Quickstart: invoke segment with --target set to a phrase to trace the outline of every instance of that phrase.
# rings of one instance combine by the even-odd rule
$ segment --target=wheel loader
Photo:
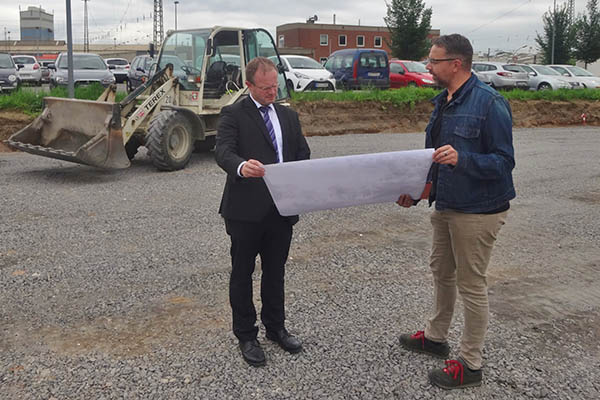
[[[109,169],[127,168],[140,146],[145,146],[154,165],[158,170],[171,171],[181,169],[187,165],[193,151],[209,150],[214,147],[217,124],[221,108],[238,101],[247,94],[245,67],[250,60],[258,56],[271,58],[279,68],[279,80],[278,101],[284,101],[288,95],[280,59],[273,39],[266,30],[218,27],[203,29],[170,31],[162,44],[157,62],[152,66],[150,78],[120,102],[115,102],[115,86],[107,88],[97,101],[46,97],[44,110],[31,124],[14,134],[6,142],[10,147],[34,154]]]

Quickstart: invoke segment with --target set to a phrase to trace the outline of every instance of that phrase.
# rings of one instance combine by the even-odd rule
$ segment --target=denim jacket
[[[515,165],[512,137],[512,115],[509,104],[504,97],[472,75],[457,98],[453,101],[443,113],[440,131],[440,145],[450,144],[458,153],[458,161],[456,166],[441,164],[439,168],[436,191],[436,210],[451,209],[467,213],[485,213],[499,208],[515,197],[515,192],[512,177],[512,171]],[[435,107],[426,130],[426,148],[433,148],[431,133],[433,124],[442,104],[443,97],[449,93],[445,90],[432,100]]]

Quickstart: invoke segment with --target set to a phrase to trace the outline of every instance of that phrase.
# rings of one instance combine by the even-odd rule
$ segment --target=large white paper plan
[[[408,194],[414,199],[419,199],[424,189],[428,172],[431,166],[434,149],[414,150],[346,156],[289,162],[265,165],[265,181],[280,215],[289,216],[314,211],[377,203],[395,202],[401,194]]]

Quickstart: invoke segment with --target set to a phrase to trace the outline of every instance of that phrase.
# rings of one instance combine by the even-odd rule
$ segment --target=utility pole
[[[156,49],[161,45],[164,37],[163,18],[163,4],[162,0],[154,0],[153,30],[153,42]]]
[[[84,3],[84,51],[85,53],[89,52],[89,40],[88,21],[88,13],[87,2],[91,0],[82,0]]]
[[[66,0],[66,19],[67,41],[67,49],[68,71],[68,94],[69,98],[74,98],[74,91],[73,68],[73,59],[72,32],[72,28],[71,5],[71,0]]]
[[[177,0],[174,1],[175,11],[175,31],[177,31],[177,6],[179,3],[179,1]]]
[[[555,46],[556,26],[556,0],[554,0],[553,22],[552,38],[551,55],[551,64],[554,64]]]

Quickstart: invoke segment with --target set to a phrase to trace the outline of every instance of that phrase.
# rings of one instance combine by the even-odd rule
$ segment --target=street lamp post
[[[554,64],[555,46],[556,25],[556,0],[554,0],[553,20],[552,38],[551,53],[551,64]]]
[[[177,31],[177,6],[179,3],[179,1],[177,0],[174,1],[175,13],[175,31]]]

